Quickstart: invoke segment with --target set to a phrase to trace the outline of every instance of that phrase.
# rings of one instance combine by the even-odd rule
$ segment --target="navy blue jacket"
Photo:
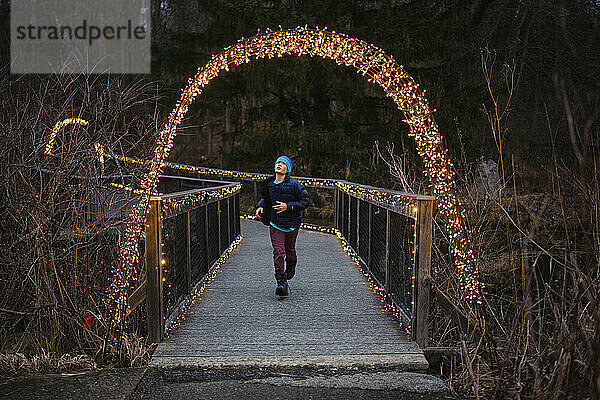
[[[255,208],[263,207],[263,212],[261,216],[262,223],[269,226],[271,221],[276,225],[283,228],[296,228],[301,225],[302,211],[309,206],[310,200],[308,193],[304,187],[296,180],[292,178],[287,174],[285,180],[278,184],[274,183],[275,176],[272,176],[261,182],[261,192],[262,198]],[[272,207],[279,201],[287,204],[287,209],[281,213],[277,213]]]

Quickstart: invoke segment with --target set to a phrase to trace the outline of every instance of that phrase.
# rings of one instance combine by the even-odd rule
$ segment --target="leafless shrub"
[[[484,109],[500,155],[503,185],[503,197],[494,196],[476,190],[477,174],[474,167],[464,164],[458,179],[459,197],[467,212],[472,244],[479,260],[480,277],[485,288],[483,303],[478,311],[471,331],[461,332],[434,303],[432,315],[432,342],[460,349],[460,360],[454,359],[444,371],[451,386],[461,397],[554,399],[565,398],[600,398],[600,311],[598,297],[600,290],[600,212],[597,162],[598,154],[590,139],[583,144],[588,156],[577,146],[573,146],[575,162],[567,163],[554,154],[548,155],[553,165],[545,170],[548,186],[545,192],[532,192],[519,185],[520,166],[513,160],[510,174],[505,174],[507,154],[502,148],[504,124],[517,80],[514,67],[506,65],[499,80],[506,88],[506,102],[501,106],[491,75],[493,58],[488,50],[482,54],[482,65],[492,101],[492,107]],[[446,282],[452,279],[445,267],[452,264],[446,250],[448,239],[438,226],[434,251],[434,269],[439,281]],[[586,133],[594,128],[596,112],[587,112],[591,117],[583,120]],[[457,307],[466,310],[470,308],[459,297],[453,297]],[[559,93],[564,94],[564,82],[558,82]],[[548,126],[553,135],[549,117]]]
[[[453,283],[452,261],[447,251],[449,240],[441,226],[436,223],[433,248],[433,274],[435,285],[450,296],[458,309],[473,316],[471,330],[462,331],[434,301],[430,314],[430,345],[457,349],[442,365],[442,370],[450,385],[460,397],[477,398],[523,398],[546,399],[598,397],[600,334],[600,309],[598,301],[600,290],[600,211],[598,178],[582,180],[578,168],[571,168],[555,159],[556,168],[547,170],[548,181],[555,184],[545,193],[531,193],[517,186],[518,168],[513,166],[513,174],[505,176],[509,187],[501,198],[476,189],[477,171],[475,166],[463,165],[457,182],[459,197],[467,213],[471,241],[478,258],[480,274],[484,289],[483,305],[476,310],[457,295]],[[416,167],[387,161],[393,176],[405,178]],[[398,159],[388,147],[393,159]]]
[[[147,346],[143,339],[136,334],[132,333],[125,336],[122,346],[123,346],[124,352],[127,356],[127,359],[130,367],[140,367],[145,366],[149,363],[151,356],[153,348],[152,346]]]
[[[143,157],[148,155],[158,123],[155,86],[143,79],[97,75],[12,76],[1,70],[0,121],[0,180],[3,189],[0,193],[0,248],[3,258],[0,268],[0,337],[3,353],[24,353],[28,360],[59,360],[63,354],[86,354],[94,359],[103,347],[103,300],[121,235],[114,196],[122,199],[127,196],[106,188],[100,175],[131,175],[131,180],[136,180],[143,170],[118,163],[107,164],[104,168],[99,162],[94,145],[99,142],[106,152]],[[89,121],[90,125],[84,127],[73,125],[65,126],[58,134],[51,156],[43,153],[54,123],[70,117],[78,117]],[[130,343],[129,353],[139,359],[132,347],[140,341]]]
[[[394,149],[394,143],[387,143],[385,149],[385,156],[381,151],[379,142],[375,140],[374,147],[374,156],[379,160],[383,161],[387,166],[390,174],[399,190],[406,193],[424,193],[424,187],[422,180],[419,180],[415,175],[416,168],[403,156],[395,154]]]
[[[97,364],[90,356],[83,354],[75,356],[68,354],[64,354],[58,358],[54,358],[43,350],[39,354],[28,358],[23,353],[0,354],[0,375],[5,376],[16,376],[25,374],[40,373],[49,373],[70,372],[97,369]]]

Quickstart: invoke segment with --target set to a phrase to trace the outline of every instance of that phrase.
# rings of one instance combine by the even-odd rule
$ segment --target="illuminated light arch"
[[[88,121],[78,118],[68,118],[63,120],[56,123],[53,128],[50,136],[45,148],[44,154],[50,155],[54,146],[56,136],[62,127],[71,124],[75,124],[79,125],[84,126],[88,125]]]
[[[139,239],[143,237],[150,196],[157,188],[158,180],[176,136],[176,130],[191,103],[202,91],[204,87],[222,71],[228,71],[230,66],[248,63],[253,58],[272,58],[287,55],[310,55],[333,60],[337,63],[352,67],[371,82],[378,84],[405,115],[410,128],[410,136],[414,137],[417,150],[424,162],[426,175],[430,179],[440,212],[450,239],[450,248],[465,296],[471,300],[480,301],[480,291],[477,268],[464,223],[465,215],[454,192],[455,186],[451,164],[442,143],[442,137],[434,120],[427,101],[415,82],[393,58],[380,49],[361,40],[331,31],[299,27],[291,30],[268,31],[238,42],[212,57],[188,82],[157,139],[154,156],[150,163],[149,171],[140,184],[141,195],[139,202],[132,211],[120,251],[120,259],[113,272],[113,279],[109,288],[107,302],[110,333],[122,328],[127,305],[127,291],[131,282],[136,279],[133,269],[139,258],[137,246]]]

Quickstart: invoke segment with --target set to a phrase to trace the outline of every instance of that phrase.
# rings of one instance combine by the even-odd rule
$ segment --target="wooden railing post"
[[[240,216],[241,213],[240,208],[240,204],[241,190],[236,196],[236,210],[237,212],[235,216],[235,222],[236,226],[235,230],[236,234],[236,238],[240,233],[241,235]]]
[[[218,244],[217,242],[218,250],[218,254],[222,253],[221,252],[221,205],[221,201],[220,200],[216,200],[217,210],[217,228]]]
[[[413,309],[413,338],[422,348],[427,347],[428,341],[428,321],[431,279],[430,275],[432,232],[433,200],[417,200],[417,217],[416,224],[417,230],[415,262],[415,286],[414,299],[415,305]]]
[[[228,208],[228,213],[227,217],[228,223],[228,247],[232,240],[232,220],[233,222],[232,214],[234,214],[235,210],[232,211],[232,207],[234,210],[235,206],[234,201],[232,201],[234,197],[229,197],[227,198]]]
[[[345,205],[345,199],[346,193],[344,192],[340,192],[340,231],[343,237],[345,235],[344,228],[344,221],[346,210],[347,212]]]
[[[347,232],[344,233],[344,236],[349,244],[350,244],[350,240],[351,222],[351,196],[352,195],[348,194],[348,207],[345,211],[347,214],[347,225],[348,227]]]
[[[162,270],[161,247],[161,200],[151,198],[150,203],[150,210],[147,222],[145,244],[145,260],[147,269],[146,274],[147,279],[146,286],[146,300],[147,316],[148,338],[149,343],[157,343],[162,341],[164,332],[163,305]]]
[[[344,192],[340,190],[339,193],[338,207],[339,219],[339,228],[338,226],[339,231],[343,234],[343,224],[344,206],[344,202],[343,195],[344,197]]]

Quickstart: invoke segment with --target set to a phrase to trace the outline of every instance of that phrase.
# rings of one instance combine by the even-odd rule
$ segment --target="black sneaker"
[[[283,282],[283,283],[278,285],[276,289],[276,295],[283,297],[285,297],[289,295],[289,287],[287,282]]]
[[[293,262],[286,263],[286,272],[285,272],[287,280],[291,280],[294,277],[297,261],[293,261]]]
[[[279,273],[276,277],[277,282],[276,295],[281,296],[288,296],[289,293],[289,289],[287,281],[284,274],[279,275]]]

